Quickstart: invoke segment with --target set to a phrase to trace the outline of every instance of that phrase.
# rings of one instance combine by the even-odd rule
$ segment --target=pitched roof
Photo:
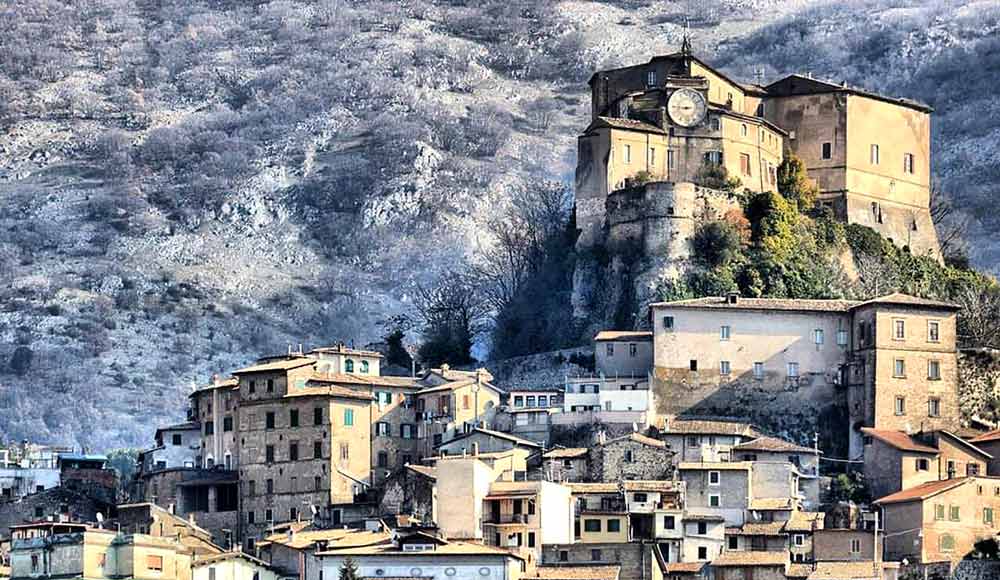
[[[881,505],[914,501],[921,501],[964,484],[971,480],[966,477],[929,482],[888,495],[877,500],[873,503]]]
[[[1000,439],[1000,429],[996,429],[977,436],[969,440],[972,443],[982,443],[995,441]]]
[[[768,298],[749,298],[739,297],[735,303],[730,303],[725,296],[699,298],[665,302],[650,303],[650,308],[685,308],[747,310],[778,311],[811,312],[847,312],[853,307],[862,303],[850,300],[794,299]]]
[[[751,498],[749,504],[751,510],[760,510],[764,511],[771,510],[793,510],[793,499],[789,497],[785,497],[783,498]]]
[[[666,443],[660,440],[637,433],[633,432],[622,436],[607,440],[603,445],[608,445],[619,442],[624,441],[628,439],[645,445],[663,448],[666,448]]]
[[[564,448],[562,449],[554,449],[545,453],[542,457],[545,459],[566,459],[584,456],[589,452],[589,448]]]
[[[310,382],[358,385],[365,386],[382,386],[419,388],[415,379],[408,377],[399,377],[375,375],[362,375],[351,373],[332,373],[328,374],[316,373],[309,378]]]
[[[490,436],[510,441],[518,445],[541,449],[541,445],[535,442],[515,436],[511,434],[477,427],[466,433],[461,434],[449,440],[436,445],[435,448],[444,446],[460,440],[468,438],[477,433],[481,433]]]
[[[799,74],[792,74],[764,87],[770,97],[778,97],[830,93],[840,93],[851,94],[881,101],[917,110],[926,113],[934,111],[931,107],[916,100],[886,96],[856,87],[852,87],[842,83],[838,83],[809,77]]]
[[[785,522],[781,521],[775,522],[747,522],[733,534],[735,535],[758,536],[782,536],[786,535],[784,530]]]
[[[815,449],[799,445],[779,438],[767,436],[762,436],[755,439],[733,446],[732,449],[742,451],[754,451],[800,453],[806,453],[815,454],[822,453]]]
[[[444,383],[440,385],[424,388],[418,391],[419,395],[453,390],[475,384],[475,379],[464,379],[460,380],[455,380]],[[479,384],[483,387],[488,388],[498,393],[498,394],[503,392],[497,387],[484,380]]]
[[[725,517],[718,513],[710,511],[704,511],[686,510],[682,518],[685,521],[725,522]]]
[[[752,462],[682,462],[678,464],[678,469],[682,471],[713,470],[750,470],[752,467]]]
[[[861,429],[863,433],[881,441],[897,449],[904,451],[922,453],[937,454],[938,450],[901,431],[884,430],[865,427]]]
[[[191,567],[196,567],[234,559],[243,559],[257,566],[267,569],[272,569],[271,565],[255,557],[240,550],[241,551],[229,551],[204,557],[195,558],[191,563]]]
[[[939,438],[942,437],[948,439],[957,446],[975,454],[982,456],[988,460],[993,459],[993,456],[974,444],[949,431],[943,430],[934,432]]]
[[[815,525],[816,529],[823,529],[825,513],[821,512],[792,511],[790,518],[785,523],[784,530],[787,532],[806,532],[813,531]]]
[[[730,435],[752,437],[756,437],[760,435],[750,423],[732,420],[704,419],[692,419],[676,418],[665,423],[663,434],[693,434],[716,435]]]
[[[901,306],[909,306],[923,308],[958,310],[962,308],[954,303],[922,298],[897,292],[879,297],[861,303],[856,307],[861,307],[869,305],[878,304]]]
[[[317,363],[315,359],[304,357],[293,357],[261,363],[231,372],[235,375],[265,372],[272,372],[285,371]]]
[[[599,116],[585,129],[585,133],[597,128],[607,127],[609,128],[620,129],[651,133],[664,134],[668,132],[662,128],[652,124],[636,120]]]
[[[230,389],[238,388],[239,384],[238,378],[234,377],[229,377],[229,378],[218,380],[207,385],[204,385],[196,388],[189,396],[199,393],[211,390],[229,388]]]
[[[328,542],[328,546],[335,546],[350,547],[367,545],[386,541],[391,536],[384,532],[372,532],[347,529],[327,529],[323,530],[306,530],[296,531],[292,534],[284,533],[278,533],[268,536],[257,545],[274,543],[296,549],[302,549],[311,547],[318,542]]]
[[[808,576],[808,580],[826,580],[881,579],[883,564],[870,561],[857,561],[855,562],[816,562],[814,571]]]
[[[792,563],[787,566],[785,574],[787,578],[807,578],[812,573],[813,569],[812,565],[803,563]]]
[[[620,564],[560,565],[556,563],[537,566],[535,576],[526,576],[526,578],[536,578],[548,580],[618,580],[620,572]]]
[[[435,467],[424,466],[422,465],[408,464],[404,467],[414,472],[435,480],[437,479],[437,471]]]
[[[621,341],[644,342],[651,342],[653,339],[653,333],[650,331],[622,331],[606,330],[600,332],[592,339],[596,342],[607,341]]]
[[[386,555],[391,554],[395,557],[409,557],[454,555],[459,556],[466,555],[511,557],[524,560],[523,556],[500,548],[477,543],[460,541],[450,541],[436,546],[432,552],[420,551],[404,551],[388,540],[378,543],[356,546],[344,547],[339,542],[323,551],[317,552],[316,556],[353,556]]]
[[[378,358],[385,358],[382,354],[376,351],[370,350],[363,350],[351,348],[343,344],[336,344],[336,345],[324,347],[318,347],[309,351],[310,353],[333,354],[341,354],[355,356],[360,356]]]
[[[157,428],[155,434],[157,435],[163,432],[167,431],[190,430],[199,430],[200,428],[199,424],[194,422],[185,422],[183,423],[175,424],[161,427]]]
[[[707,564],[707,562],[678,562],[668,563],[666,567],[666,572],[675,574],[678,573],[691,573],[695,574],[700,573]]]
[[[373,397],[371,393],[360,391],[345,387],[333,384],[326,384],[314,386],[292,387],[284,396],[284,398],[289,398],[315,396],[327,396],[372,401]]]
[[[720,556],[711,562],[711,566],[720,567],[745,566],[784,566],[789,563],[789,555],[787,551],[779,552],[755,551],[724,551]]]

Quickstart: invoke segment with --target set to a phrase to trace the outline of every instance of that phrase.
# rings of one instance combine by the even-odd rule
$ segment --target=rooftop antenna
[[[690,37],[690,33],[689,18],[685,17],[685,24],[683,38],[682,36],[681,53],[684,55],[689,55],[692,51],[692,47]]]
[[[763,67],[757,67],[755,73],[756,83],[761,86],[763,86],[764,72]]]

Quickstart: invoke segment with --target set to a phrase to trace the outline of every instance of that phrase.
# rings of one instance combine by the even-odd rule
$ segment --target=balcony
[[[529,516],[523,513],[521,514],[492,514],[484,519],[483,524],[527,524]]]
[[[622,514],[628,512],[627,506],[624,500],[620,499],[613,500],[603,499],[600,506],[588,505],[583,505],[577,504],[575,507],[575,515],[579,516],[586,513],[593,514],[607,513],[608,514]]]

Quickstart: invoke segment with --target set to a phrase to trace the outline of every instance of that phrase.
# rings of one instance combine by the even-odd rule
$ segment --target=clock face
[[[687,88],[681,88],[674,91],[668,99],[667,107],[670,118],[676,124],[683,127],[692,127],[702,122],[705,117],[707,110],[705,98],[700,92]]]

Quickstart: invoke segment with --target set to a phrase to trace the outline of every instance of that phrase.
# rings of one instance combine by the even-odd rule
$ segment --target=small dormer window
[[[657,76],[655,71],[647,71],[647,86],[651,87],[657,85]]]

